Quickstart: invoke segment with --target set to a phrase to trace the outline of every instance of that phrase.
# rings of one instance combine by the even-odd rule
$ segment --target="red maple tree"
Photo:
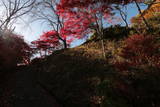
[[[77,32],[78,36],[81,32],[82,36],[86,29],[88,31],[87,27],[88,28],[94,28],[98,34],[101,33],[104,26],[107,22],[112,23],[112,16],[113,4],[121,4],[125,5],[132,2],[136,1],[138,3],[144,2],[144,0],[60,0],[59,4],[57,4],[57,8],[58,12],[59,15],[64,18],[64,28],[67,29],[68,33],[72,33],[75,35]]]
[[[47,3],[52,9],[54,13],[57,17],[58,24],[56,24],[57,28],[57,30],[51,31],[54,36],[53,38],[50,34],[45,33],[49,36],[45,36],[45,34],[42,36],[40,38],[35,44],[37,44],[37,47],[42,47],[44,46],[45,48],[52,47],[51,44],[54,46],[58,43],[59,43],[59,40],[63,42],[64,41],[66,45],[63,47],[67,48],[67,44],[68,45],[76,39],[80,39],[88,36],[88,34],[95,33],[102,39],[102,43],[103,53],[105,53],[104,50],[103,35],[104,37],[104,30],[103,30],[106,23],[112,23],[113,21],[112,9],[112,4],[116,3],[117,4],[126,4],[134,1],[138,1],[139,2],[144,0],[96,0],[98,1],[92,0],[60,0],[57,4],[54,0],[54,2],[47,2]],[[54,40],[51,40],[51,36],[52,38]]]
[[[51,30],[52,31],[45,32],[42,34],[38,40],[32,42],[33,46],[36,51],[39,51],[41,58],[43,55],[42,54],[44,51],[45,56],[48,54],[52,53],[53,51],[58,49],[61,48],[62,48],[62,44],[59,39],[59,36],[57,35],[59,35],[57,31]]]

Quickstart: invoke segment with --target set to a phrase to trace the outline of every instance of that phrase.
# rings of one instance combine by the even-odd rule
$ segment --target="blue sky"
[[[42,24],[42,22],[40,21],[36,21],[38,22],[31,23],[31,24],[20,22],[20,24],[16,24],[16,28],[15,31],[19,34],[23,35],[26,41],[29,42],[30,42],[39,38],[40,35],[44,32],[51,30],[51,28],[46,24]],[[136,16],[138,13],[138,11],[135,5],[136,4],[131,4],[127,6],[127,8],[128,12],[127,10],[128,16],[128,21],[130,21],[131,17]],[[73,45],[75,46],[81,43],[82,42],[84,41],[76,41]],[[141,8],[142,10],[146,8],[146,6],[141,6]],[[24,20],[28,18],[26,17],[25,17]],[[22,23],[24,24],[21,24]]]

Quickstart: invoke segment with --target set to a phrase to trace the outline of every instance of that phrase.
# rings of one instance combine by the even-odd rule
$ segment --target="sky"
[[[15,27],[15,32],[17,32],[19,34],[24,36],[24,38],[28,43],[39,38],[40,35],[42,35],[42,33],[48,31],[52,29],[48,26],[50,25],[44,24],[43,25],[42,21],[37,21],[32,23],[28,23],[27,20],[30,20],[29,17],[25,17],[27,16],[23,17],[23,20],[26,20],[26,22],[22,21],[16,24],[15,26],[16,28]],[[135,5],[136,4],[131,4],[127,6],[128,19],[128,23],[130,21],[131,17],[136,16],[138,13],[138,11]],[[72,44],[75,46],[83,42],[83,40],[79,40],[81,41],[77,41]],[[145,6],[141,6],[141,9],[143,10],[147,7]],[[119,16],[118,14],[117,16]]]

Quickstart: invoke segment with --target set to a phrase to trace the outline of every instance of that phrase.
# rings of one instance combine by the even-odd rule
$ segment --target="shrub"
[[[160,43],[158,41],[156,36],[150,36],[138,35],[134,35],[125,40],[125,42],[126,46],[124,47],[120,56],[124,58],[126,60],[122,62],[117,62],[118,68],[121,70],[125,70],[129,71],[140,70],[147,72],[151,70],[151,71],[154,70],[160,69]]]
[[[117,25],[113,26],[112,26],[108,28],[104,29],[104,39],[118,40],[123,39],[127,37],[128,37],[129,33],[129,32],[133,29],[129,28],[123,26]]]
[[[17,64],[23,63],[25,64],[29,63],[30,58],[31,54],[31,50],[29,46],[23,39],[23,37],[9,32],[4,32],[2,36],[0,36],[0,61],[1,59],[0,64],[0,68],[8,68],[17,66]]]
[[[133,31],[135,32],[133,28],[128,28],[124,26],[116,25],[115,26],[111,26],[106,28],[103,30],[104,34],[103,39],[110,40],[118,40],[116,41],[121,40],[125,38],[128,37],[128,36],[132,30]],[[95,32],[89,39],[88,41],[94,41],[92,40],[96,41],[101,39],[99,35],[98,37],[98,34]]]

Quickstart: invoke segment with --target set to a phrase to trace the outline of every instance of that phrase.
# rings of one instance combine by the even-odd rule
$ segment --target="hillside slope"
[[[122,59],[118,55],[121,51],[121,47],[123,47],[123,42],[119,41],[110,41],[105,41],[106,59],[102,57],[101,45],[100,41],[92,41],[84,44],[78,47],[69,49],[56,51],[56,52],[42,60],[35,59],[29,67],[30,71],[36,71],[37,73],[38,83],[47,91],[64,107],[100,107],[98,106],[105,107],[135,107],[133,106],[140,107],[144,106],[147,107],[152,107],[153,103],[157,107],[160,105],[159,102],[160,96],[156,93],[160,93],[160,82],[159,72],[139,72],[137,76],[134,76],[134,73],[125,73],[117,72],[113,64],[116,61]]]
[[[38,77],[40,82],[49,88],[49,90],[52,90],[57,98],[61,100],[61,103],[64,103],[65,107],[76,107],[74,106],[83,107],[89,107],[92,105],[98,105],[101,101],[103,96],[101,96],[97,95],[96,88],[102,81],[107,81],[104,79],[109,78],[107,79],[112,78],[114,77],[114,73],[111,66],[109,65],[107,61],[102,58],[101,45],[99,42],[90,42],[75,48],[65,50],[61,50],[56,52],[52,55],[41,61],[41,63],[36,63],[36,61],[33,63],[35,63],[33,68],[37,69],[37,72],[39,72],[39,76]]]

